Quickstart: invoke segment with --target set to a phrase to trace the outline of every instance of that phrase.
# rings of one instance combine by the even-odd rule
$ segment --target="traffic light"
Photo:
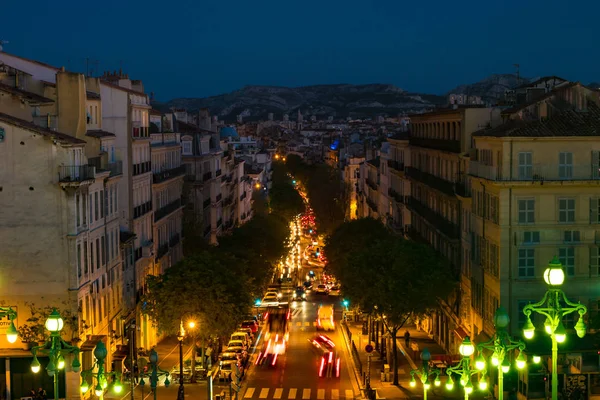
[[[296,180],[292,180],[293,185],[296,185]]]
[[[345,299],[342,300],[342,305],[347,308],[349,305],[349,301]]]
[[[258,307],[260,306],[262,302],[261,301],[260,299],[256,299],[255,302],[255,306]]]

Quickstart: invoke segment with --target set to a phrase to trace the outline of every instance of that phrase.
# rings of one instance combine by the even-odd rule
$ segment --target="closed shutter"
[[[598,151],[592,151],[592,178],[595,179],[600,179],[600,152]]]
[[[599,217],[598,212],[598,198],[590,198],[590,224],[597,224],[598,222]]]

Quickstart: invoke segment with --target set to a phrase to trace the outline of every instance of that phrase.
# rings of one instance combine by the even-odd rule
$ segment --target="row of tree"
[[[344,296],[356,307],[375,318],[380,318],[392,339],[392,348],[394,384],[398,385],[398,369],[397,336],[401,328],[412,319],[421,318],[439,308],[439,299],[445,299],[455,289],[458,281],[448,261],[426,245],[405,239],[389,232],[379,220],[365,218],[343,223],[327,239],[325,249],[329,262],[328,268],[341,282]]]
[[[273,276],[275,266],[288,251],[289,220],[305,210],[305,205],[288,176],[284,165],[275,165],[273,184],[268,197],[262,187],[254,190],[253,201],[254,216],[249,222],[234,229],[232,235],[220,237],[218,246],[208,246],[190,215],[185,238],[185,258],[159,276],[148,276],[148,292],[144,300],[144,310],[156,324],[160,331],[168,334],[177,333],[181,319],[193,318],[199,326],[197,337],[207,339],[212,335],[227,336],[251,310],[254,300],[260,297]]]

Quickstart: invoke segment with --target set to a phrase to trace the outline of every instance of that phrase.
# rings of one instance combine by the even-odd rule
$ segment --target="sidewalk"
[[[385,399],[401,399],[422,397],[422,390],[420,386],[414,389],[409,387],[410,377],[410,371],[421,366],[420,353],[426,347],[431,354],[433,359],[441,359],[446,353],[437,343],[424,332],[417,329],[413,326],[406,326],[397,335],[401,337],[397,340],[399,386],[393,385],[392,354],[391,344],[386,351],[390,355],[389,364],[385,361],[385,357],[378,351],[380,346],[372,342],[372,346],[378,349],[371,352],[370,373],[371,388],[376,389],[378,398]],[[365,349],[369,341],[368,336],[363,333],[363,322],[348,321],[347,325],[351,336],[349,339],[346,331],[344,336],[350,340],[350,345],[356,349],[354,356],[356,366],[361,377],[361,390],[365,385],[365,379],[368,374],[368,354]],[[406,348],[403,335],[407,329],[410,335],[411,348]],[[436,395],[442,394],[442,388],[430,393],[435,397],[441,397]],[[389,374],[383,374],[385,367],[389,368]],[[444,397],[453,397],[449,392]]]

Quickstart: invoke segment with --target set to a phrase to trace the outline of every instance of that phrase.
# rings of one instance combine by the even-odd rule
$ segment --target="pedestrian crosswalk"
[[[316,321],[310,321],[312,322],[307,321],[301,322],[303,321],[298,321],[294,324],[298,327],[302,327],[303,326],[307,327],[314,326],[312,327],[316,326]]]
[[[242,398],[246,400],[254,399],[293,400],[355,400],[355,395],[353,390],[324,389],[302,388],[258,388],[250,387],[246,389]]]

